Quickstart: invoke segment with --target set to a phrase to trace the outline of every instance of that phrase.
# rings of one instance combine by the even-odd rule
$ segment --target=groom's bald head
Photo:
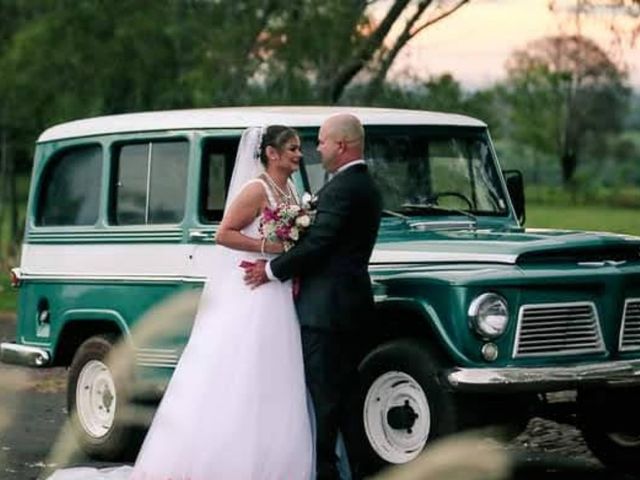
[[[340,113],[331,116],[324,122],[320,129],[319,134],[318,150],[322,157],[322,161],[325,167],[328,171],[333,172],[342,166],[355,160],[363,159],[364,143],[364,130],[360,121],[356,116],[346,113]]]
[[[328,118],[322,126],[327,129],[331,137],[338,141],[343,140],[353,144],[358,144],[362,145],[364,140],[364,130],[362,125],[358,118],[352,114],[340,113],[341,114],[336,114]]]

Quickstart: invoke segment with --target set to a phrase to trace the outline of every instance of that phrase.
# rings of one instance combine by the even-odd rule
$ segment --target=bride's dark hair
[[[262,141],[260,147],[260,162],[266,167],[268,164],[268,158],[266,154],[266,149],[268,145],[279,151],[281,151],[289,140],[299,135],[295,129],[282,125],[271,125],[266,128],[262,137]]]

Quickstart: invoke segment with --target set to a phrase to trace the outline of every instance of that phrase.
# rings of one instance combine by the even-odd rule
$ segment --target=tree
[[[347,59],[327,86],[331,99],[336,102],[340,97],[344,89],[363,68],[369,64],[373,67],[374,75],[371,81],[371,89],[375,89],[383,83],[390,68],[400,52],[409,42],[427,28],[447,17],[469,2],[469,0],[419,0],[413,7],[408,0],[395,0],[377,27],[367,36],[360,49],[355,51],[351,58]],[[384,41],[392,27],[401,23],[403,14],[408,15],[400,34],[387,46]],[[431,11],[435,12],[431,18],[426,14]]]
[[[382,81],[398,53],[410,40],[430,26],[452,14],[471,0],[301,0],[292,3],[284,0],[118,0],[0,0],[0,138],[2,142],[0,164],[5,172],[20,172],[28,169],[31,162],[33,141],[43,129],[53,124],[81,117],[145,110],[261,103],[337,103],[362,72],[375,72],[376,81]],[[7,173],[0,190],[15,192],[15,176]],[[374,13],[383,13],[379,21],[374,18]]]
[[[365,99],[369,99],[373,98],[377,90],[382,86],[386,79],[389,70],[400,52],[406,45],[411,40],[420,34],[427,28],[440,21],[446,18],[468,3],[468,0],[460,0],[447,4],[435,5],[433,9],[435,12],[432,17],[424,19],[426,10],[432,6],[433,2],[428,0],[420,0],[407,20],[401,33],[389,47],[384,46],[378,50],[372,69],[373,73],[371,80],[369,82]]]
[[[626,102],[630,92],[626,84],[626,76],[594,42],[584,36],[553,36],[534,41],[521,50],[515,51],[507,62],[507,95],[512,107],[512,121],[514,138],[540,151],[552,154],[559,158],[562,171],[562,179],[565,185],[571,185],[585,145],[586,136],[595,141],[621,128],[624,118]]]
[[[341,100],[346,89],[365,74],[370,75],[372,84],[377,87],[383,83],[387,73],[399,53],[410,41],[429,27],[451,15],[471,0],[396,0],[385,2],[378,0],[326,0],[322,2],[311,0],[301,0],[273,13],[275,21],[267,22],[266,38],[272,40],[265,59],[269,65],[267,72],[285,72],[291,76],[310,81],[316,91],[315,100],[324,103],[336,103]],[[380,20],[374,19],[374,11],[382,13]]]
[[[114,2],[99,0],[2,0],[0,6],[0,95],[3,99],[0,114],[0,129],[6,131],[19,167],[28,165],[33,138],[46,126],[75,118],[140,110],[256,103],[336,103],[359,73],[379,65],[378,78],[383,78],[400,49],[423,30],[451,14],[470,0],[394,0],[388,4],[379,0],[324,0],[301,0],[292,4],[283,0],[235,0],[231,2],[200,0],[121,0]],[[398,37],[390,38],[390,31],[406,20],[407,24]],[[384,13],[380,23],[373,20],[372,8]]]
[[[613,35],[614,44],[619,46],[624,43],[634,46],[640,34],[640,0],[575,0],[575,5],[570,9],[571,19],[579,35],[580,27],[582,17],[595,17],[605,23],[609,30]],[[559,13],[566,9],[559,5],[558,0],[548,0],[548,4],[551,11]]]

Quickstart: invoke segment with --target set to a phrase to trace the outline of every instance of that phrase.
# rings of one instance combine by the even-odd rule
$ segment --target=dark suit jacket
[[[368,269],[368,263],[375,241],[380,221],[382,205],[381,196],[365,165],[355,165],[339,173],[319,191],[315,221],[296,246],[284,254],[271,261],[271,269],[274,275],[282,281],[297,276],[301,281],[300,292],[296,300],[296,306],[301,326],[332,330],[352,330],[358,328],[360,319],[366,321],[373,313],[373,298]]]

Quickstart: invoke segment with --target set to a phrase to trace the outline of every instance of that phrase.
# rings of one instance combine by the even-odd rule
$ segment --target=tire
[[[130,460],[140,447],[141,441],[140,429],[124,420],[124,412],[127,407],[126,375],[115,376],[107,360],[116,342],[116,337],[109,335],[92,336],[84,342],[75,353],[68,375],[67,404],[70,423],[77,439],[83,451],[92,458],[108,461]]]
[[[360,384],[352,396],[345,419],[343,430],[352,467],[358,477],[369,475],[389,465],[406,463],[416,458],[432,440],[458,431],[456,402],[452,394],[444,389],[437,378],[443,364],[435,353],[425,345],[413,340],[398,340],[381,345],[369,354],[360,365]]]
[[[637,407],[640,402],[640,390],[633,389],[587,392],[579,392],[578,396],[579,418],[584,439],[590,449],[601,462],[612,469],[635,474],[640,470],[640,422],[637,416]]]

